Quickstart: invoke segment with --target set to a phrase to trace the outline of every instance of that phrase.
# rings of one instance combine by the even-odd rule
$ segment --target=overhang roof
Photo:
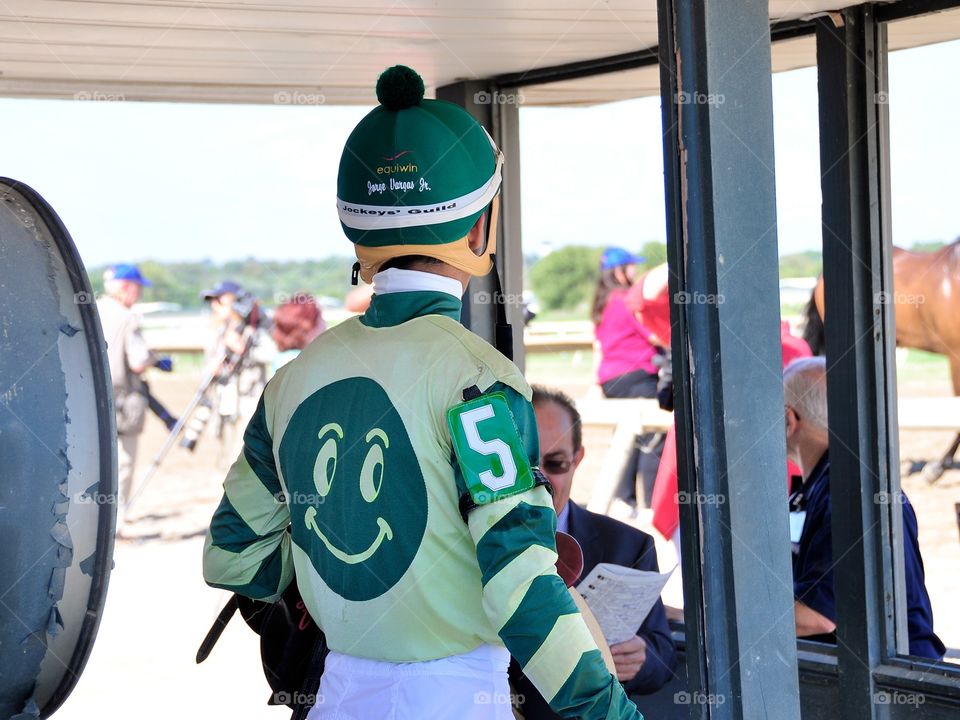
[[[656,64],[634,69],[572,80],[568,80],[524,88],[522,92],[523,102],[528,105],[557,105],[590,104],[659,94],[659,68]],[[960,38],[960,10],[914,17],[888,24],[888,45],[890,50],[901,50]],[[816,65],[816,41],[812,34],[777,41],[772,47],[771,59],[773,72],[780,72]]]
[[[198,2],[187,0],[4,0],[0,5],[0,97],[120,97],[131,100],[273,103],[373,104],[372,81],[384,67],[401,62],[419,69],[430,89],[460,80],[480,79],[651,48],[657,44],[656,0],[613,0],[603,3],[584,0],[492,0],[483,3],[458,0],[362,0],[339,4],[325,0],[225,0]],[[657,69],[650,67],[590,78],[542,85],[523,92],[528,104],[582,104],[622,99],[657,93]],[[795,21],[835,9],[838,0],[770,0],[771,22]],[[777,43],[772,60],[775,71],[813,64],[813,41],[808,36]],[[960,36],[960,17],[937,22],[902,39],[903,45],[917,45]]]

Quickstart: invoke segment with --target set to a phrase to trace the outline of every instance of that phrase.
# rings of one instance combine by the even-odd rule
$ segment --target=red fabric
[[[783,360],[782,360],[784,368],[796,359],[806,357],[811,357],[812,353],[810,348],[806,341],[802,338],[791,334],[789,322],[785,320],[781,322],[781,339]]]
[[[651,505],[653,512],[652,524],[666,539],[671,539],[679,524],[677,463],[675,427],[671,427],[667,434],[656,479]],[[797,358],[813,356],[809,346],[803,339],[792,335],[787,321],[781,321],[782,362],[784,367]],[[787,466],[787,481],[788,489],[791,475],[801,475],[800,468],[788,459]]]
[[[676,441],[675,427],[670,427],[667,433],[655,483],[651,504],[653,514],[652,525],[666,538],[671,540],[679,524],[679,514],[677,501],[678,487]]]
[[[643,297],[643,287],[647,276],[643,275],[629,290],[625,299],[628,309],[639,315],[641,323],[652,332],[657,338],[661,347],[670,348],[671,336],[670,305],[669,298],[669,286],[665,285],[660,293],[653,299],[647,299]]]
[[[291,349],[301,350],[327,328],[322,315],[322,310],[313,297],[307,293],[296,293],[290,300],[277,307],[274,313],[271,333],[279,351],[284,352]]]

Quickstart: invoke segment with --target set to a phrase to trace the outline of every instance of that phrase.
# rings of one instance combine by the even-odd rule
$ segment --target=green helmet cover
[[[413,70],[404,66],[393,66],[381,74],[376,90],[380,104],[360,121],[349,137],[340,160],[337,188],[338,214],[346,236],[357,245],[375,247],[402,245],[433,245],[451,243],[466,236],[500,189],[502,157],[485,129],[462,107],[443,101],[423,99],[423,81]]]

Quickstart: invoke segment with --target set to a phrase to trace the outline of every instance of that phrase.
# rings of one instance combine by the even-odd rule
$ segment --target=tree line
[[[202,306],[200,293],[223,280],[235,281],[251,291],[268,306],[278,304],[294,293],[301,291],[342,300],[351,289],[350,278],[354,258],[342,256],[316,260],[294,261],[265,261],[252,258],[216,263],[212,261],[173,262],[145,261],[139,264],[143,273],[153,284],[144,291],[143,302],[158,301],[176,303],[188,310]],[[603,247],[575,246],[561,248],[541,258],[525,257],[525,287],[532,289],[542,310],[586,310],[592,297]],[[820,251],[812,250],[780,256],[780,278],[815,277],[820,274],[822,263]],[[635,252],[645,260],[637,267],[641,272],[666,261],[666,245],[654,241],[646,243]],[[96,293],[102,292],[102,273],[107,266],[90,268],[90,278]],[[926,251],[941,247],[943,243],[917,243],[912,249]]]
[[[216,263],[212,261],[164,262],[149,260],[138,263],[142,273],[153,285],[144,289],[142,302],[167,302],[179,304],[185,309],[199,308],[203,303],[200,292],[213,287],[222,280],[230,280],[238,283],[258,297],[267,306],[277,305],[296,292],[308,292],[318,297],[326,296],[342,300],[350,289],[351,268],[356,259],[348,257],[332,257],[321,260],[289,261],[265,261],[252,258]],[[89,268],[90,279],[96,293],[102,292],[102,274],[107,266]]]
[[[585,318],[597,279],[602,247],[568,246],[557,250],[537,261],[529,264],[527,286],[533,290],[542,310],[566,310],[581,311]],[[822,268],[822,258],[819,249],[782,255],[779,259],[780,278],[802,278],[819,276]],[[635,252],[646,260],[637,267],[642,271],[666,261],[666,245],[656,242],[648,242]],[[911,249],[924,252],[928,252],[943,246],[942,242],[915,243]]]

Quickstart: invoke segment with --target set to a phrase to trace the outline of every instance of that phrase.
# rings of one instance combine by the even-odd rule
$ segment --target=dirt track
[[[198,645],[229,594],[209,588],[202,582],[200,564],[203,534],[219,499],[223,470],[217,467],[217,440],[205,435],[193,455],[177,447],[138,500],[133,515],[142,517],[132,530],[141,539],[118,543],[103,624],[89,664],[75,691],[57,717],[62,719],[136,717],[140,720],[217,717],[235,720],[290,717],[286,710],[264,705],[270,692],[260,670],[256,636],[236,617],[205,664],[197,666],[193,659]],[[903,486],[917,510],[928,588],[932,597],[937,632],[948,646],[960,648],[960,619],[952,607],[960,592],[960,545],[954,503],[960,501],[960,471],[950,471],[932,488],[916,476],[904,478]],[[200,376],[187,374],[155,375],[150,379],[154,392],[173,412],[186,405]],[[585,502],[591,494],[593,477],[600,466],[607,438],[603,432],[589,430],[584,436],[588,452],[574,487],[574,500]],[[901,441],[901,458],[935,456],[949,444],[949,434],[905,433]],[[165,428],[152,416],[141,439],[137,477],[141,478],[165,436]],[[663,568],[673,567],[672,550],[653,530]],[[678,603],[679,583],[672,580],[664,599]],[[539,376],[532,370],[531,380],[550,383],[552,373]],[[574,396],[583,395],[586,385],[566,386]]]
[[[217,441],[205,435],[193,455],[177,446],[134,505],[133,516],[143,516],[132,529],[142,540],[118,543],[103,622],[90,661],[76,689],[56,718],[136,718],[143,720],[226,718],[237,720],[289,717],[289,710],[265,706],[271,693],[259,665],[258,639],[237,615],[229,625],[206,663],[195,665],[195,651],[230,594],[205,586],[200,572],[204,531],[220,498],[223,472],[217,469]],[[151,377],[152,391],[174,412],[187,405],[200,375],[156,375]],[[138,454],[137,479],[141,478],[166,435],[165,429],[156,418],[150,416]]]

